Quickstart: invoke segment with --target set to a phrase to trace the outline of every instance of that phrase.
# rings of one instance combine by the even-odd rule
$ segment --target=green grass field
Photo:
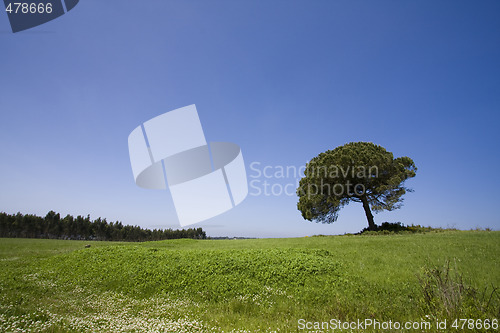
[[[455,318],[479,319],[481,323],[499,319],[500,295],[495,288],[500,287],[500,231],[446,231],[419,234],[367,236],[335,236],[277,239],[225,240],[176,240],[141,243],[124,243],[21,239],[0,239],[0,332],[32,331],[37,332],[96,331],[119,332],[268,332],[325,331],[313,326],[336,319],[346,322],[369,319],[381,322],[431,322],[432,328],[413,330],[435,332],[436,320],[447,320],[448,331],[498,331],[498,329],[454,329],[450,327]],[[366,332],[382,330],[365,327]],[[309,321],[309,329],[302,327]]]

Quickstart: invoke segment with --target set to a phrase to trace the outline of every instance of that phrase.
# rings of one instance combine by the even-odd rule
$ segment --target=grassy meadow
[[[27,239],[0,239],[0,332],[289,332],[328,331],[313,326],[336,319],[345,322],[370,319],[382,322],[430,322],[433,328],[413,330],[434,332],[436,320],[447,320],[448,331],[498,331],[498,329],[451,329],[451,323],[459,317],[483,321],[498,320],[500,307],[500,241],[500,231],[445,231],[415,234],[366,236],[326,236],[278,239],[218,240],[190,240],[186,239],[139,243],[97,242]],[[381,331],[366,326],[364,332]],[[300,321],[312,323],[309,327],[299,325]]]

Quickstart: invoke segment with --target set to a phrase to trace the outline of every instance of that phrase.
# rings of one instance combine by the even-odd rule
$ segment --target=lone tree
[[[300,180],[297,192],[299,199],[297,206],[305,220],[326,223],[332,223],[337,220],[340,209],[352,201],[362,203],[368,222],[368,230],[376,230],[372,210],[378,212],[384,210],[392,211],[401,207],[404,193],[413,191],[403,186],[407,179],[415,177],[417,169],[412,159],[408,157],[394,158],[392,153],[380,146],[370,142],[352,142],[320,154],[308,163],[304,172],[305,176]]]

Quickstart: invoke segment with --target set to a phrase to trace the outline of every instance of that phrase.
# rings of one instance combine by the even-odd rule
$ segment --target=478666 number
[[[35,4],[37,3],[24,3],[21,2],[17,3],[9,3],[7,7],[6,6],[6,11],[9,13],[16,13],[14,14],[20,13],[27,14],[29,13],[34,14],[41,14],[45,13],[49,14],[52,13],[52,3],[42,4],[44,3]]]
[[[497,318],[491,319],[493,320],[487,319],[483,320],[479,319],[476,320],[472,319],[455,319],[453,322],[451,327],[462,331],[467,329],[472,330],[491,330],[489,329],[496,330],[499,328],[499,323]]]

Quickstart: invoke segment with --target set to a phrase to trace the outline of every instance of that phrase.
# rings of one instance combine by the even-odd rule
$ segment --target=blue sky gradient
[[[127,137],[136,126],[164,112],[195,103],[208,141],[231,141],[241,146],[250,181],[258,173],[250,168],[251,164],[300,167],[319,153],[351,141],[372,141],[399,156],[411,156],[418,167],[417,177],[406,183],[416,192],[407,194],[404,207],[398,211],[375,214],[376,223],[386,221],[468,229],[478,227],[500,228],[498,210],[500,180],[498,176],[500,131],[500,1],[161,1],[137,2],[82,0],[71,12],[47,24],[13,35],[5,12],[0,14],[0,211],[45,214],[51,209],[64,214],[99,216],[149,228],[175,228],[179,226],[169,191],[144,190],[135,185],[128,156]],[[296,207],[297,196],[251,196],[229,212],[196,225],[204,228],[210,236],[283,237],[356,232],[368,225],[361,205],[354,203],[343,209],[336,224],[324,225],[304,221]],[[267,180],[271,183],[296,183],[295,177]]]

